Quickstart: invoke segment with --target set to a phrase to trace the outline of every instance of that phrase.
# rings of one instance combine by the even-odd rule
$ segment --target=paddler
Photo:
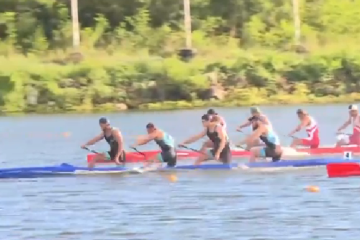
[[[119,129],[115,128],[110,125],[110,121],[107,118],[103,117],[99,119],[99,124],[102,131],[100,134],[89,141],[85,144],[80,147],[86,149],[86,147],[94,144],[98,142],[104,138],[110,146],[110,151],[104,153],[100,153],[95,156],[92,161],[88,162],[89,169],[95,166],[96,162],[101,161],[108,161],[113,160],[118,165],[125,164],[125,158],[126,154],[123,147],[124,146],[123,142],[123,138],[121,133]]]
[[[251,117],[248,118],[246,122],[239,126],[236,130],[240,132],[241,132],[243,128],[250,126],[252,126],[252,130],[255,131],[257,126],[255,122],[253,121],[252,120],[253,116],[257,118],[265,124],[272,128],[272,124],[266,115],[265,115],[261,112],[260,108],[256,107],[251,107],[250,109]],[[251,147],[260,146],[264,146],[264,144],[259,138],[257,139],[253,139],[253,142],[249,142],[246,144],[248,144],[246,149],[249,150],[250,150]]]
[[[347,121],[338,129],[338,134],[341,134],[342,129],[343,130],[351,124],[353,125],[353,134],[349,136],[345,136],[345,135],[340,139],[338,141],[336,145],[338,147],[344,145],[360,145],[360,115],[358,110],[358,106],[353,104],[348,107],[349,115],[349,117]]]
[[[218,116],[211,116],[208,114],[202,115],[202,124],[204,128],[200,133],[188,139],[179,145],[179,147],[183,147],[187,144],[192,143],[200,139],[205,136],[209,138],[213,144],[213,149],[206,149],[202,151],[198,159],[196,160],[195,165],[200,165],[204,161],[210,159],[214,159],[220,161],[225,164],[230,163],[231,159],[231,152],[229,140],[228,136],[225,129],[221,124],[221,118]]]
[[[259,139],[264,142],[265,146],[256,146],[251,148],[250,151],[251,155],[250,156],[249,161],[253,162],[258,158],[264,158],[268,157],[272,158],[272,161],[275,162],[280,160],[283,152],[282,147],[281,149],[279,138],[270,125],[265,123],[258,116],[254,116],[248,119],[254,128],[254,131],[242,141],[237,145],[240,147],[244,144],[248,144],[253,142],[254,140]]]
[[[211,117],[217,116],[220,120],[220,125],[226,129],[226,123],[223,117],[221,117],[214,109],[210,109],[207,111],[207,115],[209,115]],[[205,141],[200,150],[202,152],[206,151],[207,148],[212,148],[214,147],[213,142],[209,139],[206,141]]]
[[[288,135],[293,138],[292,145],[289,147],[294,148],[299,145],[311,147],[309,148],[318,148],[320,143],[319,132],[318,125],[314,118],[311,116],[305,111],[301,109],[297,109],[297,115],[300,121],[300,124]],[[293,137],[293,133],[294,134],[304,128],[307,133],[308,137],[306,138],[301,139]]]
[[[168,167],[172,167],[176,166],[177,156],[175,146],[175,142],[172,136],[160,129],[156,128],[153,123],[149,123],[145,126],[148,134],[143,138],[139,138],[135,144],[130,147],[136,148],[138,146],[146,144],[151,141],[153,141],[161,148],[161,152],[152,158],[148,160],[144,167],[148,167],[156,161],[160,167],[164,161],[166,162]]]

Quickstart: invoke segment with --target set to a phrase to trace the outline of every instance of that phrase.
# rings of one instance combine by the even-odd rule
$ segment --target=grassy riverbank
[[[360,75],[360,56],[343,52],[302,56],[291,53],[268,52],[244,51],[240,55],[219,61],[205,57],[199,57],[188,63],[183,62],[174,57],[161,59],[148,57],[137,58],[128,60],[123,56],[105,56],[101,58],[89,57],[80,63],[63,65],[50,62],[44,62],[37,58],[14,57],[0,58],[0,79],[1,89],[0,104],[2,112],[72,112],[115,111],[131,109],[178,109],[211,106],[241,106],[252,105],[312,103],[316,104],[331,103],[348,103],[360,100],[360,85],[358,79]]]
[[[212,106],[236,106],[273,104],[325,103],[353,102],[359,100],[360,84],[360,2],[348,0],[302,1],[299,8],[302,19],[301,37],[294,47],[292,6],[288,0],[225,1],[219,5],[216,1],[192,1],[192,43],[197,52],[195,58],[187,63],[179,60],[178,53],[184,46],[184,30],[181,1],[175,0],[150,0],[118,1],[114,0],[94,1],[79,1],[79,20],[81,24],[81,47],[73,53],[69,1],[41,0],[26,1],[14,0],[0,0],[0,71],[0,112],[10,113],[19,112],[70,112],[115,111],[131,109],[175,109]]]

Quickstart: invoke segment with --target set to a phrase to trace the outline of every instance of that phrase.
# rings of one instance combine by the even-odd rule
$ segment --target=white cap
[[[348,108],[351,112],[351,110],[358,110],[358,106],[353,104],[351,106],[350,104]]]

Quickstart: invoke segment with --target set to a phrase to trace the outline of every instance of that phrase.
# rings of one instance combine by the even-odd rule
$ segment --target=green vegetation
[[[192,0],[193,45],[197,50],[197,56],[190,62],[183,62],[177,58],[177,53],[185,44],[183,26],[182,3],[177,0],[133,0],[129,1],[109,0],[79,0],[79,17],[81,24],[81,54],[73,52],[69,0],[0,0],[0,55],[0,112],[45,112],[111,110],[120,109],[169,109],[195,107],[207,105],[220,106],[231,106],[255,104],[272,104],[350,102],[360,99],[360,1],[346,0],[300,0],[300,12],[302,19],[302,32],[301,47],[293,45],[293,24],[291,0]]]

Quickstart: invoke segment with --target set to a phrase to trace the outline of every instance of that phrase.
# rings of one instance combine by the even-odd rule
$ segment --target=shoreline
[[[347,96],[342,96],[336,97],[332,96],[318,97],[313,97],[310,99],[301,98],[296,101],[294,96],[288,95],[277,96],[281,97],[282,101],[263,101],[265,100],[257,101],[245,101],[241,103],[233,101],[232,102],[215,100],[204,101],[200,100],[192,101],[168,101],[143,104],[139,105],[139,108],[129,109],[117,109],[115,104],[113,104],[113,108],[109,108],[110,104],[107,102],[105,110],[101,109],[101,105],[97,106],[92,109],[87,109],[85,110],[81,108],[61,111],[49,108],[49,109],[41,105],[36,108],[32,108],[32,111],[14,112],[0,112],[0,117],[9,116],[38,115],[77,114],[111,113],[126,112],[133,112],[170,111],[185,110],[206,108],[211,107],[216,108],[229,108],[248,107],[256,105],[261,107],[266,106],[293,106],[301,104],[302,105],[317,105],[340,104],[344,104],[346,103],[351,104],[360,101],[360,94],[350,94]]]

